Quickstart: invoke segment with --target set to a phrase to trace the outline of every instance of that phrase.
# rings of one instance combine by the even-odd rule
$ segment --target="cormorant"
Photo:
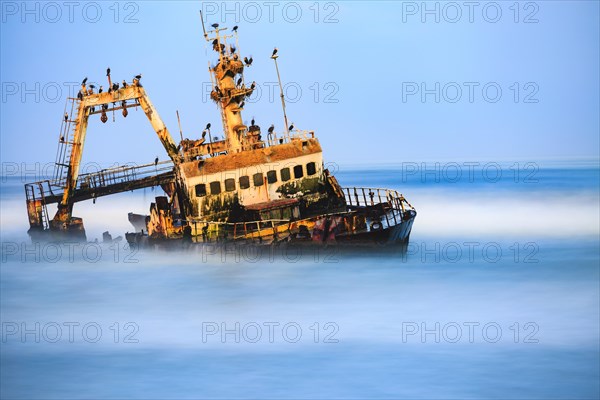
[[[235,53],[236,49],[234,46],[230,46],[230,51],[232,54]]]
[[[134,77],[138,80],[140,80],[142,78],[142,74],[141,73],[137,75]]]
[[[239,108],[243,108],[245,104],[245,101],[243,101],[239,104]]]
[[[95,85],[91,84],[88,86],[93,90],[95,87]]]
[[[237,24],[236,27],[235,25],[232,29],[233,32],[237,32],[238,28]]]
[[[274,130],[274,124],[273,124],[269,127],[268,132],[268,133],[272,134]]]
[[[248,65],[249,67],[249,61],[247,57],[243,57],[245,58],[243,60],[247,67]]]
[[[206,139],[205,138],[207,132],[205,129],[202,133],[202,139]]]
[[[88,79],[89,78],[85,77],[82,82],[82,85],[85,85]]]
[[[63,143],[64,143],[64,136],[61,136],[60,138],[60,142]]]
[[[102,93],[103,91],[103,86],[101,85],[99,89],[99,92],[97,93]]]
[[[279,50],[275,47],[271,57],[275,57],[278,51]]]
[[[211,25],[214,29],[217,29],[219,26],[219,24],[217,23],[215,23]]]
[[[111,69],[109,68],[107,68],[106,72],[106,76],[110,76]]]
[[[67,112],[65,112],[64,117],[64,121],[67,122],[68,120],[68,116]]]
[[[243,79],[242,78],[241,76],[237,81],[236,85],[239,86],[241,85]]]
[[[126,88],[127,86],[127,84],[125,80],[123,80],[122,83],[123,88]]]
[[[294,124],[293,123],[289,126],[288,130],[291,131],[294,129]]]
[[[157,157],[156,156],[154,163],[156,167],[158,163],[159,162],[159,158]]]
[[[250,56],[249,61],[249,66],[252,64],[253,60],[252,56]]]
[[[255,125],[255,121],[254,116],[251,121],[251,126],[254,126]]]
[[[211,123],[209,123],[207,124],[205,129],[208,130],[211,128]]]
[[[81,89],[78,93],[77,97],[80,101],[81,100],[83,99],[83,95],[81,91]]]
[[[113,91],[115,91],[119,89],[119,83],[114,82],[112,87]]]
[[[254,89],[256,85],[255,81],[253,81],[250,87],[251,91],[252,90]]]

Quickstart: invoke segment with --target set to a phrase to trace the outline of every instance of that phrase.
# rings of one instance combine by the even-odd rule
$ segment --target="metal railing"
[[[342,188],[347,205],[351,208],[356,208],[381,207],[383,211],[381,215],[384,219],[388,227],[396,225],[402,222],[404,213],[408,209],[415,210],[413,206],[405,199],[403,195],[394,190],[377,188],[354,187],[350,188]]]
[[[172,171],[173,167],[172,160],[165,161],[137,166],[133,165],[125,165],[114,168],[106,169],[93,173],[83,174],[78,177],[77,185],[77,189],[83,189],[87,190],[105,187],[112,185],[118,185],[156,176],[165,173]]]

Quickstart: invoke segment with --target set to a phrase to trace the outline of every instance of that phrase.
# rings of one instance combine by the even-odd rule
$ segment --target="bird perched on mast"
[[[82,82],[82,85],[85,85],[88,79],[89,78],[85,77]]]
[[[276,58],[276,56],[278,51],[279,50],[275,47],[273,52],[271,58]]]
[[[237,32],[238,28],[237,24],[236,27],[235,25],[232,29],[233,32]]]
[[[111,67],[107,68],[106,72],[106,76],[110,76],[111,69],[109,68]]]

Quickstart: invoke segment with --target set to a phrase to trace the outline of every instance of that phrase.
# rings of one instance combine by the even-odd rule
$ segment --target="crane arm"
[[[171,160],[177,165],[181,160],[177,147],[164,123],[148,97],[143,87],[134,84],[115,91],[85,95],[80,101],[72,142],[72,145],[62,199],[58,206],[58,210],[53,220],[53,225],[57,227],[70,222],[73,204],[71,198],[76,188],[89,117],[93,113],[101,113],[95,108],[117,103],[126,104],[117,108],[127,108],[141,106]],[[129,100],[136,100],[130,104],[122,103]]]

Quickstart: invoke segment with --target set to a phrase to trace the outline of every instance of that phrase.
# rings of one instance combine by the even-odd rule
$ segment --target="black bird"
[[[294,129],[294,124],[293,123],[289,126],[288,130],[291,131]]]
[[[251,121],[251,125],[254,126],[255,125],[255,121],[254,116]]]
[[[274,130],[274,124],[273,124],[269,127],[268,132],[268,133],[272,134]]]
[[[64,117],[64,121],[67,122],[68,120],[68,115],[65,111]]]
[[[256,85],[255,81],[253,81],[250,87],[251,91],[252,90],[254,89]]]
[[[81,100],[83,99],[83,95],[81,91],[79,91],[77,97],[80,101]]]
[[[202,139],[206,139],[205,138],[207,132],[205,129],[202,133]]]
[[[95,85],[91,84],[88,86],[93,90],[95,87]]]
[[[112,88],[113,91],[115,91],[119,89],[119,84],[117,83],[113,83]]]
[[[109,68],[107,68],[106,72],[106,76],[110,76],[111,69]]]
[[[140,80],[142,78],[142,74],[141,73],[137,75],[134,77],[138,80]]]
[[[205,129],[208,130],[211,128],[211,123],[209,123],[207,124]]]
[[[241,85],[243,79],[242,78],[241,76],[237,81],[236,85],[239,86]]]
[[[271,57],[275,57],[278,51],[277,47],[276,49],[275,47]]]
[[[61,136],[60,138],[60,142],[63,143],[64,143],[64,136]]]
[[[103,86],[100,86],[99,91],[98,93],[102,93],[103,91]]]
[[[159,158],[157,157],[156,156],[154,163],[156,167],[158,163],[159,162]]]
[[[82,85],[85,85],[88,79],[89,78],[85,77],[82,82]]]
[[[125,80],[123,80],[122,84],[123,88],[126,88],[127,86],[127,84]]]
[[[251,55],[249,61],[248,65],[250,66],[252,64],[253,60],[252,56]]]
[[[230,46],[230,51],[232,54],[235,53],[236,49],[234,46]]]
[[[211,25],[214,29],[217,29],[219,26],[219,24],[217,23],[215,23]]]
[[[239,108],[243,108],[245,104],[245,102],[243,101],[239,104]]]
[[[247,66],[251,65],[249,63],[249,61],[247,57],[246,57],[245,56],[243,60],[246,65]]]
[[[232,29],[233,32],[237,32],[238,28],[237,24],[236,27],[235,25]]]

